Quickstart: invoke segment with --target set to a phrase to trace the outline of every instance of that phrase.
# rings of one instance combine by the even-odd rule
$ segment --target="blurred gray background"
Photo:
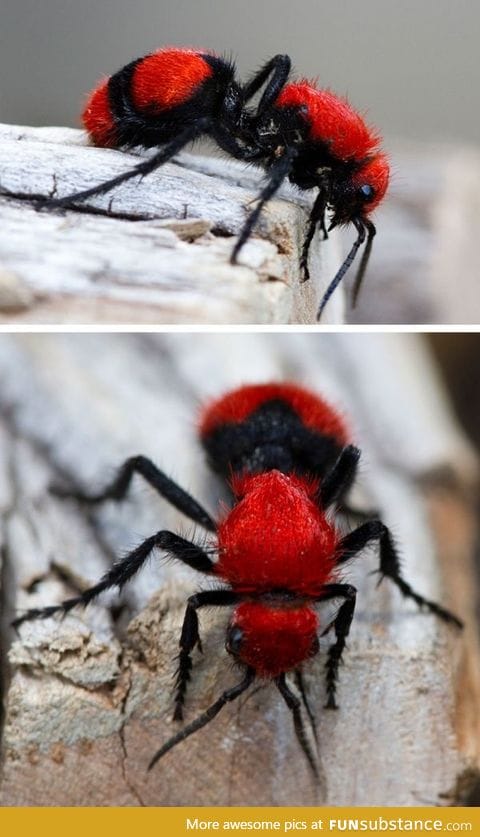
[[[243,0],[82,0],[0,0],[0,121],[33,124],[76,124],[84,95],[102,75],[111,73],[131,59],[166,44],[193,45],[230,53],[237,58],[240,74],[247,75],[273,53],[289,52],[299,74],[318,78],[323,85],[348,94],[353,104],[368,111],[369,118],[380,126],[383,133],[413,139],[480,141],[480,110],[478,106],[480,4],[471,0],[361,0],[298,0]]]

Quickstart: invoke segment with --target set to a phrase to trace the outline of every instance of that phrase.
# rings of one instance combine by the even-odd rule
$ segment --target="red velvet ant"
[[[166,48],[129,63],[91,92],[83,114],[83,122],[95,145],[119,148],[139,146],[161,148],[152,157],[123,174],[92,188],[58,199],[42,200],[41,206],[50,208],[71,207],[77,202],[106,192],[137,175],[144,176],[162,165],[189,143],[203,135],[209,136],[228,154],[238,159],[259,164],[266,169],[267,179],[256,206],[247,219],[232,253],[231,262],[235,263],[238,253],[249,238],[263,208],[287,178],[302,190],[318,188],[318,194],[312,209],[301,257],[301,267],[304,279],[308,279],[308,253],[317,225],[328,235],[324,217],[328,209],[333,213],[328,229],[353,222],[358,234],[353,247],[326,291],[320,304],[318,316],[353,261],[360,246],[367,240],[355,282],[354,303],[358,294],[376,230],[369,216],[383,198],[388,185],[389,167],[386,156],[379,150],[380,138],[345,100],[306,81],[288,83],[292,60],[286,55],[277,55],[269,61],[243,87],[235,78],[235,68],[232,63],[210,52],[176,48]],[[246,107],[263,86],[264,90],[256,107]]]
[[[391,533],[379,519],[368,520],[345,536],[336,527],[333,513],[345,509],[345,497],[355,478],[361,451],[350,443],[350,434],[342,417],[323,399],[298,386],[286,383],[242,386],[207,406],[200,417],[199,433],[212,468],[231,483],[232,507],[217,522],[188,494],[142,455],[124,462],[113,482],[98,494],[86,494],[76,490],[54,489],[57,494],[89,503],[124,499],[134,474],[139,474],[179,511],[215,535],[208,549],[168,531],[160,530],[115,564],[95,586],[59,605],[28,610],[13,623],[17,628],[25,621],[68,612],[77,605],[86,605],[110,587],[122,588],[142,567],[155,548],[224,584],[222,589],[206,590],[189,596],[179,643],[174,719],[181,720],[192,664],[191,655],[196,645],[201,648],[197,610],[203,607],[233,607],[226,638],[226,648],[244,672],[239,683],[226,691],[199,717],[170,738],[151,759],[149,769],[172,748],[211,721],[226,703],[237,699],[257,677],[272,679],[292,713],[296,734],[311,767],[316,774],[315,759],[303,726],[301,704],[314,724],[302,677],[302,664],[318,653],[320,635],[333,631],[335,639],[326,656],[326,708],[335,709],[338,670],[353,617],[357,589],[342,581],[342,566],[372,542],[379,542],[379,579],[387,577],[407,596],[445,621],[463,627],[459,619],[448,610],[416,593],[402,577],[399,559]],[[315,606],[330,599],[343,601],[331,623],[321,627]],[[291,672],[295,677],[298,695],[292,689],[285,676]]]

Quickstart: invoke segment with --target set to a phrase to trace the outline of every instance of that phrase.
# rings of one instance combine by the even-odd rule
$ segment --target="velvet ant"
[[[17,628],[26,621],[67,613],[79,604],[85,606],[107,589],[123,587],[141,568],[156,548],[222,584],[222,588],[205,590],[189,596],[180,637],[176,678],[174,720],[181,720],[192,667],[192,651],[201,647],[197,610],[206,607],[233,607],[226,637],[226,649],[243,671],[241,681],[223,693],[206,711],[166,741],[150,761],[149,769],[178,744],[209,723],[227,703],[239,697],[257,677],[273,681],[291,712],[298,740],[314,773],[317,765],[302,720],[302,704],[313,726],[314,720],[304,686],[301,665],[319,653],[319,635],[334,634],[326,659],[326,708],[335,709],[338,672],[355,609],[356,588],[342,580],[342,567],[371,543],[379,543],[379,579],[389,578],[403,594],[448,623],[463,627],[459,619],[445,608],[415,592],[402,576],[398,554],[390,530],[378,519],[369,519],[343,536],[335,524],[335,513],[345,509],[346,496],[354,481],[361,452],[354,446],[343,418],[322,398],[290,382],[242,386],[206,406],[200,417],[199,433],[211,467],[231,485],[232,505],[216,522],[202,506],[142,455],[125,461],[113,482],[98,494],[88,494],[74,490],[56,489],[57,494],[89,503],[124,499],[134,474],[139,474],[169,502],[212,535],[210,546],[202,546],[169,531],[159,530],[113,566],[95,586],[61,604],[29,610],[12,624]],[[329,600],[342,602],[330,623],[321,626],[315,607]],[[294,675],[297,693],[293,691],[286,675]]]
[[[366,243],[355,281],[353,302],[358,295],[376,230],[369,216],[383,198],[389,182],[389,166],[386,155],[380,150],[380,138],[346,100],[307,81],[289,82],[291,61],[288,55],[275,55],[244,86],[236,81],[234,64],[210,52],[178,48],[164,48],[128,64],[98,86],[90,95],[82,116],[87,132],[95,145],[114,148],[160,147],[152,157],[113,179],[63,198],[42,200],[41,205],[48,208],[68,208],[85,199],[105,193],[136,175],[145,176],[169,160],[185,146],[201,136],[210,136],[223,151],[240,160],[258,164],[266,169],[266,183],[258,197],[258,203],[247,219],[232,252],[231,262],[235,263],[240,250],[249,238],[263,208],[286,179],[302,190],[318,189],[318,194],[312,208],[301,256],[301,268],[304,280],[309,279],[308,262],[309,249],[317,226],[328,236],[325,218],[327,210],[332,213],[328,229],[352,223],[357,231],[357,239],[321,300],[318,317],[353,261],[360,246]],[[263,86],[263,91],[255,108],[247,105]]]

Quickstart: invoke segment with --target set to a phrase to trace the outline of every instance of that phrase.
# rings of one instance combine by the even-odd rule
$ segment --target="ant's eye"
[[[243,631],[238,627],[233,627],[229,629],[227,636],[226,648],[228,652],[237,656],[240,651],[241,644],[243,639]]]
[[[366,201],[370,200],[374,197],[375,191],[373,187],[369,184],[365,184],[359,188],[359,192],[362,198]]]

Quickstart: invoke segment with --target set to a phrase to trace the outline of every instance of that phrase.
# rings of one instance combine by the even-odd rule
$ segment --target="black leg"
[[[197,611],[200,607],[211,606],[229,606],[238,602],[242,596],[229,590],[215,590],[197,593],[189,597],[185,614],[179,643],[180,651],[176,676],[176,690],[174,720],[183,720],[183,708],[187,686],[190,679],[190,672],[192,667],[191,654],[196,645],[201,649]]]
[[[364,524],[340,540],[338,548],[338,565],[343,564],[374,541],[378,541],[380,552],[380,581],[385,577],[391,579],[405,597],[413,599],[420,608],[424,607],[446,622],[453,623],[459,628],[463,628],[463,623],[452,613],[438,604],[425,598],[414,591],[410,585],[402,578],[400,560],[391,534],[387,527],[379,520],[372,520]]]
[[[155,548],[160,549],[198,571],[207,574],[213,572],[214,564],[205,552],[197,545],[169,531],[161,531],[146,540],[121,560],[115,563],[96,585],[86,590],[80,595],[65,601],[58,605],[31,609],[11,623],[16,630],[22,623],[30,620],[47,618],[56,613],[66,614],[76,606],[86,606],[103,592],[116,586],[120,591],[126,583],[139,571]]]
[[[358,233],[357,238],[352,247],[349,253],[325,292],[320,304],[317,314],[317,320],[320,320],[321,316],[326,305],[332,295],[342,280],[354,260],[358,250],[365,240],[366,235],[365,226],[365,222],[358,219],[353,221]]]
[[[276,55],[265,64],[251,79],[243,89],[245,102],[249,101],[258,91],[267,80],[269,76],[271,76],[260,100],[257,110],[257,115],[259,116],[274,103],[287,80],[291,69],[291,58],[287,55]]]
[[[337,641],[330,647],[325,667],[326,671],[326,680],[327,702],[325,708],[336,709],[336,688],[339,667],[354,613],[356,600],[356,588],[351,585],[343,584],[330,584],[325,586],[321,596],[317,601],[323,601],[342,596],[346,600],[333,620],[324,631],[324,635],[334,628]]]
[[[294,673],[295,681],[296,685],[301,696],[302,701],[311,723],[313,733],[316,741],[318,741],[316,726],[316,720],[308,700],[301,669],[296,669]]]
[[[285,674],[282,674],[274,679],[277,687],[285,701],[293,716],[295,730],[297,738],[315,777],[318,778],[318,769],[317,764],[306,735],[300,708],[301,701],[291,690],[285,680]]]
[[[257,147],[253,147],[247,143],[252,141],[252,136],[248,131],[244,131],[245,137],[245,144],[240,144],[232,134],[231,129],[219,123],[213,126],[211,130],[211,135],[220,148],[235,158],[247,162],[255,161],[259,156],[259,151]],[[239,133],[242,137],[242,132],[240,129]]]
[[[338,503],[346,494],[354,482],[361,453],[359,449],[352,445],[348,445],[342,451],[333,467],[322,482],[319,491],[321,505],[325,508]]]
[[[326,194],[321,188],[313,206],[309,219],[309,223],[301,254],[300,269],[303,274],[302,282],[308,281],[310,277],[308,266],[308,259],[309,251],[317,226],[320,224],[325,236],[326,230],[325,226]]]
[[[227,702],[231,702],[240,696],[251,684],[255,677],[255,670],[248,668],[242,681],[232,688],[224,692],[217,701],[208,708],[205,712],[179,732],[168,740],[156,753],[149,764],[148,770],[151,770],[154,766],[168,751],[213,720]]]
[[[357,272],[352,292],[352,307],[356,306],[365,272],[367,267],[371,252],[373,240],[376,234],[376,229],[373,223],[369,220],[365,218],[364,224],[368,231],[366,244]]]
[[[357,474],[361,451],[353,445],[348,445],[342,451],[334,466],[321,483],[319,491],[319,502],[325,509],[335,503],[337,512],[347,517],[353,517],[358,524],[378,517],[378,511],[373,509],[366,510],[353,508],[344,498],[354,483]]]
[[[84,503],[95,504],[108,500],[121,501],[126,495],[134,475],[139,474],[165,499],[181,512],[210,531],[216,531],[215,523],[207,512],[186,492],[159,469],[147,458],[143,456],[136,456],[128,459],[120,468],[115,479],[100,492],[93,494],[88,494],[72,488],[65,488],[58,486],[52,486],[50,490],[56,495],[65,498],[72,498]]]
[[[53,209],[60,208],[74,208],[75,204],[95,196],[105,194],[130,179],[137,176],[144,177],[168,161],[186,145],[207,131],[210,123],[206,120],[201,120],[194,125],[191,125],[155,154],[147,160],[143,161],[133,168],[109,180],[88,189],[57,199],[45,199],[39,203],[39,208]]]
[[[230,261],[234,264],[240,250],[249,238],[265,204],[272,198],[290,172],[292,168],[293,161],[297,153],[296,149],[288,148],[284,153],[271,167],[268,172],[268,181],[259,196],[257,206],[247,219],[233,250]]]

